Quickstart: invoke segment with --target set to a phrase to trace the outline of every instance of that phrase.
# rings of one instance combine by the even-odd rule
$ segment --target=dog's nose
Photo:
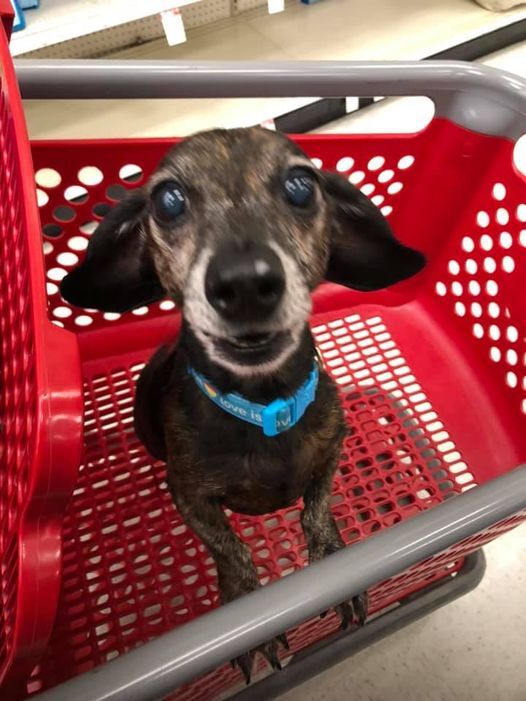
[[[285,287],[285,276],[282,264],[276,253],[268,247],[260,245],[255,245],[244,248],[234,247],[224,247],[210,261],[205,279],[205,290],[208,301],[221,316],[230,321],[247,322],[264,320],[274,312],[282,298]]]

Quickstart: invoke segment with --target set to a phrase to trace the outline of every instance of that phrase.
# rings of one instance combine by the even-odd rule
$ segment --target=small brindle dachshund
[[[166,156],[144,187],[137,189],[112,210],[91,237],[85,260],[62,281],[61,295],[74,305],[119,313],[170,296],[182,310],[183,324],[177,344],[159,349],[144,370],[138,384],[135,414],[137,432],[152,455],[168,462],[168,487],[183,518],[207,546],[215,560],[222,603],[228,602],[260,586],[249,549],[231,530],[223,508],[246,514],[264,514],[289,506],[303,496],[304,506],[301,519],[311,563],[345,547],[330,509],[331,487],[345,433],[345,421],[335,385],[318,364],[308,321],[313,290],[324,278],[363,291],[377,290],[408,278],[423,269],[424,256],[398,242],[380,211],[344,177],[315,169],[302,150],[281,134],[258,128],[202,132],[177,144]],[[365,594],[337,607],[344,627],[355,618],[363,624],[368,610]],[[274,668],[279,667],[276,639],[259,648]],[[236,659],[248,683],[255,651]]]

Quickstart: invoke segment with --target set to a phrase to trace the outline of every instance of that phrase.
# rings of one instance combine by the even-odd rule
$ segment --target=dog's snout
[[[285,288],[285,274],[281,261],[275,252],[267,246],[253,245],[245,248],[224,247],[211,260],[205,277],[205,290],[208,301],[221,316],[230,321],[248,322],[253,321],[257,322],[268,318],[276,309],[283,295]]]

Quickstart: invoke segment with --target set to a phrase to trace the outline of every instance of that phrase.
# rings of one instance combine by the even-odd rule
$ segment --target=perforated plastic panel
[[[446,268],[435,285],[435,292],[467,328],[484,354],[493,363],[495,375],[512,391],[510,395],[526,416],[526,337],[524,333],[524,294],[522,288],[526,275],[526,185],[516,192],[503,182],[499,181],[494,183],[485,201],[471,215],[464,228],[464,234],[451,253]]]
[[[60,519],[78,469],[80,432],[80,405],[78,356],[74,336],[52,326],[47,319],[40,229],[32,179],[32,164],[17,86],[2,23],[0,23],[0,683],[8,696],[9,684],[29,673],[49,634],[59,591],[60,551]],[[63,369],[57,373],[57,345],[61,348]],[[52,462],[58,460],[58,468],[53,473]]]
[[[160,14],[156,14],[142,19],[117,25],[108,29],[81,36],[69,41],[65,41],[22,54],[27,58],[95,58],[105,56],[114,52],[165,37]],[[186,29],[192,29],[231,17],[231,5],[230,0],[201,0],[194,4],[181,7],[181,12]],[[20,53],[15,47],[16,55]]]
[[[34,355],[35,351],[29,276],[23,275],[27,264],[27,246],[21,213],[22,203],[19,196],[19,171],[14,148],[15,138],[15,125],[12,119],[5,76],[0,73],[0,261],[0,379],[0,426],[3,433],[0,446],[0,553],[2,559],[0,609],[0,672],[4,669],[12,650],[15,627],[18,571],[18,531],[22,511],[26,502],[30,479],[30,469],[35,439],[34,428],[37,414],[37,400]]]

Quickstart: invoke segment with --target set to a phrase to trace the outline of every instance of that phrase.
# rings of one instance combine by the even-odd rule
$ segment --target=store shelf
[[[354,59],[421,59],[526,19],[526,5],[519,6],[513,10],[502,13],[489,12],[470,0],[334,0],[326,0],[309,6],[287,6],[287,11],[278,17],[262,14],[250,20],[248,24],[287,52],[290,58],[307,60]]]
[[[241,60],[333,59],[338,60],[381,59],[419,59],[442,51],[523,21],[526,37],[526,5],[505,13],[488,12],[470,0],[406,0],[402,3],[391,0],[370,0],[366,3],[355,0],[324,0],[314,5],[288,4],[285,12],[273,16],[260,9],[189,32],[187,44],[169,48],[163,39],[112,54],[114,58],[140,58],[185,60]],[[62,138],[121,137],[186,135],[205,128],[244,126],[264,122],[311,103],[311,98],[295,99],[249,99],[117,101],[90,101],[89,111],[84,103],[72,101],[25,102],[30,134],[33,138]]]
[[[184,6],[200,0],[43,0],[38,10],[26,11],[25,16],[27,24],[26,29],[13,35],[10,46],[12,55],[16,56],[35,51],[91,34],[110,30],[120,25],[146,18],[172,8]]]

